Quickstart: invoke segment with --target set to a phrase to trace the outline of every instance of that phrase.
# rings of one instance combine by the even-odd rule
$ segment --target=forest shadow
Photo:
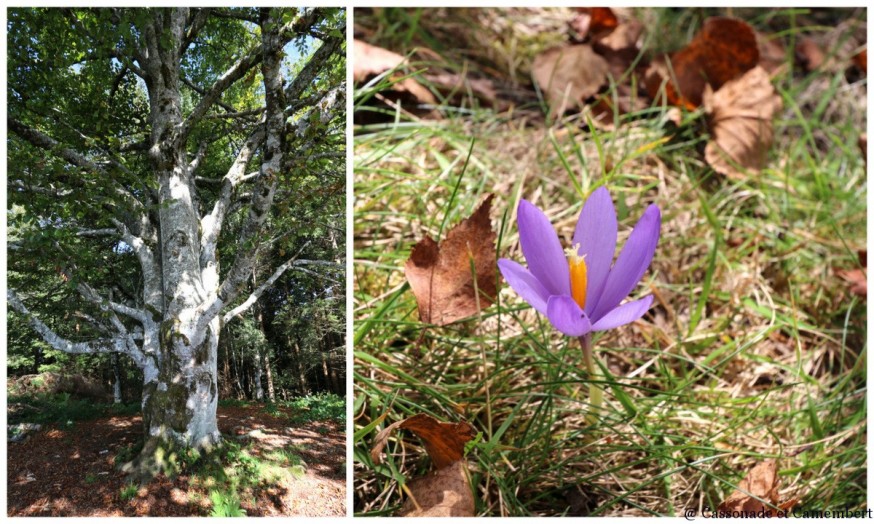
[[[345,466],[345,438],[342,426],[335,423],[307,423],[305,427],[288,427],[287,418],[266,413],[260,404],[246,407],[219,407],[218,417],[225,444],[217,452],[186,467],[174,478],[161,474],[144,486],[134,485],[118,466],[134,457],[142,444],[142,418],[137,415],[119,415],[91,420],[58,419],[51,422],[44,422],[21,441],[9,443],[7,478],[10,516],[230,516],[345,515],[345,474],[338,474]],[[21,420],[45,419],[32,415]],[[327,432],[321,427],[331,427],[335,431]]]

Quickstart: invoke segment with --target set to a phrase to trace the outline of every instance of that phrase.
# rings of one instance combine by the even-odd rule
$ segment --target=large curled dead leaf
[[[707,86],[703,98],[708,117],[712,138],[705,148],[705,159],[717,172],[731,176],[757,172],[765,165],[767,154],[773,139],[773,115],[782,108],[782,100],[776,93],[765,70],[757,66],[738,79],[730,81],[714,92]]]
[[[759,50],[755,34],[752,28],[744,22],[736,19],[720,17],[714,17],[706,20],[702,28],[688,45],[668,58],[660,57],[652,63],[646,79],[647,90],[652,98],[656,99],[663,85],[668,103],[690,109],[698,107],[702,102],[705,86],[709,85],[714,91],[753,68],[759,61]]]
[[[430,473],[423,477],[412,480],[407,486],[411,495],[404,503],[398,515],[408,517],[465,517],[474,516],[475,510],[475,503],[470,485],[470,481],[465,461],[458,461],[444,468]]]
[[[772,460],[767,460],[756,465],[738,485],[739,490],[736,490],[719,505],[718,509],[719,513],[728,513],[742,512],[749,514],[762,511],[776,514],[774,509],[761,501],[763,500],[784,510],[789,508],[793,503],[780,505],[778,489],[779,485],[776,462]]]
[[[441,469],[461,459],[464,452],[464,445],[475,437],[476,432],[472,426],[466,422],[456,423],[450,423],[440,422],[426,414],[419,414],[412,417],[393,423],[380,432],[375,438],[371,453],[374,464],[379,464],[381,460],[381,453],[392,433],[397,429],[406,429],[414,433],[423,441],[425,448],[437,469]]]
[[[363,84],[384,73],[401,68],[407,59],[398,54],[383,48],[378,47],[356,39],[353,44],[354,54],[352,62],[353,66],[353,78],[355,83]],[[394,82],[389,89],[382,94],[393,103],[399,103],[403,108],[413,109],[419,106],[432,106],[437,104],[437,100],[432,93],[413,78],[404,78],[404,72],[396,71],[391,78]],[[424,114],[430,114],[431,109],[426,109]]]
[[[495,240],[496,236],[489,217],[493,195],[488,195],[479,208],[469,217],[453,228],[439,245],[427,236],[413,247],[410,257],[405,265],[405,275],[416,298],[420,321],[442,326],[470,316],[493,303],[497,292]]]
[[[417,435],[422,441],[436,470],[426,476],[410,481],[407,486],[410,495],[400,512],[401,516],[473,516],[475,509],[464,453],[465,445],[477,435],[475,429],[465,422],[455,423],[441,422],[426,414],[419,414],[412,417],[393,423],[376,435],[371,452],[371,458],[375,464],[381,463],[381,454],[391,434],[397,429],[406,429]]]
[[[590,45],[582,44],[552,48],[535,57],[532,68],[532,75],[536,83],[544,93],[552,114],[561,115],[565,110],[581,108],[585,100],[594,95],[607,83],[609,68],[607,61],[595,52]]]

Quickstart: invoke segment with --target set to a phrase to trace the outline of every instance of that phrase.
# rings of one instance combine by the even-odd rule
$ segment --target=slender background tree
[[[321,351],[325,366],[335,366],[342,335],[335,323],[342,321],[345,146],[345,13],[342,9],[247,8],[73,9],[10,9],[8,24],[8,187],[10,340],[27,347],[36,362],[48,351],[92,355],[108,353],[134,364],[142,381],[142,404],[146,444],[134,470],[149,475],[161,469],[159,449],[182,447],[209,450],[221,439],[216,424],[220,351],[255,371],[226,377],[248,385],[242,395],[274,396],[277,382],[303,380],[299,390],[307,390],[315,365],[303,356],[290,366],[290,350]],[[277,360],[294,371],[277,378],[271,368]],[[45,344],[29,340],[35,332]]]

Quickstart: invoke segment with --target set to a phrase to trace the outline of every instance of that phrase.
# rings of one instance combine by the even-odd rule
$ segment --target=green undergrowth
[[[314,421],[323,421],[330,420],[345,425],[346,417],[346,399],[340,396],[332,393],[324,393],[322,394],[315,394],[297,398],[289,401],[280,403],[281,407],[288,408],[291,412],[289,419],[295,423],[300,423]]]
[[[386,124],[356,127],[355,152],[354,438],[355,514],[382,515],[394,513],[405,498],[398,485],[429,472],[430,463],[416,438],[403,433],[388,442],[382,465],[374,466],[369,453],[376,434],[390,423],[423,412],[445,421],[468,421],[481,436],[468,455],[478,516],[561,515],[682,515],[685,510],[717,507],[758,461],[777,458],[781,500],[798,499],[798,509],[864,508],[867,498],[866,305],[837,274],[860,267],[857,251],[866,247],[866,166],[856,143],[867,122],[863,106],[867,81],[828,71],[805,74],[791,70],[773,80],[784,107],[774,120],[774,141],[765,170],[731,179],[717,174],[702,160],[707,134],[703,112],[685,113],[680,128],[669,124],[664,106],[616,117],[616,128],[597,128],[580,118],[532,126],[512,114],[484,109],[441,107],[443,119],[423,121],[399,111]],[[567,246],[584,198],[602,184],[609,189],[617,207],[621,245],[647,205],[655,202],[662,210],[661,238],[653,263],[630,298],[655,294],[654,307],[641,321],[595,336],[595,351],[604,375],[596,381],[605,392],[605,406],[588,422],[588,377],[577,342],[561,336],[501,280],[498,301],[470,319],[442,327],[421,324],[403,269],[413,244],[427,235],[439,240],[492,192],[498,256],[522,262],[514,213],[520,197],[531,200],[546,212]],[[379,34],[407,35],[412,46],[438,34],[441,17],[405,15],[389,30],[384,19],[371,21]],[[799,10],[768,10],[750,21],[755,25],[780,21],[794,39],[821,29],[793,25]],[[645,22],[652,27],[670,26],[671,17],[688,17],[691,10],[667,10]],[[355,102],[363,107],[374,102],[369,90]]]
[[[181,476],[187,479],[189,502],[199,508],[199,501],[205,497],[211,501],[209,515],[223,517],[246,516],[241,503],[255,504],[259,491],[282,489],[295,481],[304,478],[308,466],[298,453],[296,447],[285,449],[260,449],[254,442],[242,443],[232,438],[226,438],[219,447],[205,455],[192,450],[182,452],[157,450],[162,467],[162,474],[174,479]],[[142,443],[121,448],[113,459],[117,468],[137,457],[142,447]],[[120,496],[124,502],[137,496],[138,484],[131,483],[122,488]]]
[[[76,398],[67,393],[60,394],[41,394],[22,396],[9,396],[7,405],[11,408],[8,412],[8,422],[9,426],[22,423],[56,424],[68,427],[78,421],[96,420],[100,418],[120,415],[124,416],[139,414],[142,407],[137,402],[117,404],[96,402],[92,399]]]
[[[344,426],[346,418],[346,404],[345,398],[333,393],[315,393],[289,400],[261,403],[253,401],[233,399],[226,399],[219,402],[219,407],[239,407],[262,406],[265,412],[274,416],[284,416],[292,423],[298,424],[316,421],[334,421]]]

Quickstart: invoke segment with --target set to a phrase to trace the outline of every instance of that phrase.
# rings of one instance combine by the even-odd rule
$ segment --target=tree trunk
[[[264,368],[266,373],[267,387],[268,398],[270,402],[275,402],[276,398],[274,384],[271,370],[271,366],[269,356],[269,350],[266,350],[263,355],[264,359]]]
[[[119,404],[123,402],[122,396],[121,383],[122,378],[121,375],[120,358],[118,353],[112,353],[111,358],[114,378],[113,389],[113,399],[115,404]]]
[[[255,353],[253,361],[254,366],[253,375],[254,398],[259,402],[263,400],[264,394],[262,383],[262,377],[263,373],[262,364],[262,349],[260,346],[255,348]]]

